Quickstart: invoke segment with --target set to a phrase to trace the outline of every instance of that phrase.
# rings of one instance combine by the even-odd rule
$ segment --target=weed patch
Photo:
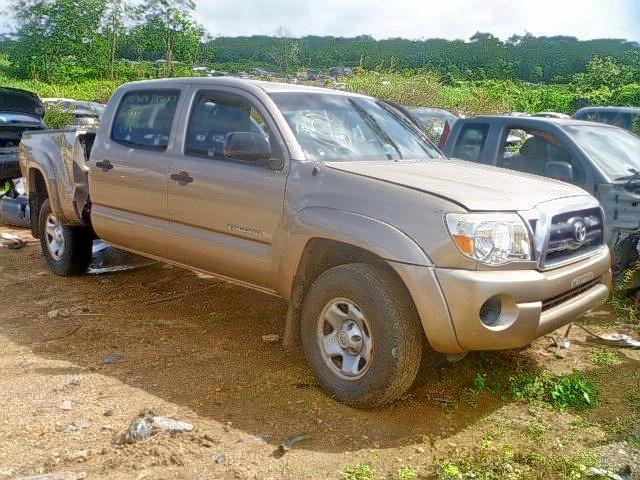
[[[371,466],[366,464],[356,464],[358,465],[345,467],[340,474],[342,480],[375,480],[375,472]]]
[[[416,471],[408,467],[403,467],[405,468],[400,469],[398,473],[398,479],[401,480],[411,480],[416,479],[418,475]]]
[[[588,357],[591,362],[596,365],[601,366],[612,366],[621,363],[620,357],[616,351],[610,349],[600,348],[594,348],[589,352]]]
[[[635,390],[637,391],[632,391],[628,392],[625,396],[626,400],[635,408],[640,409],[640,390]]]
[[[571,408],[582,409],[595,406],[597,399],[597,390],[595,385],[585,377],[583,373],[576,371],[569,375],[555,376],[546,370],[538,373],[521,372],[509,378],[511,393],[515,399],[528,402],[539,403],[546,403],[561,409]]]
[[[508,445],[503,444],[497,452],[495,449],[481,448],[479,452],[461,461],[441,464],[437,470],[439,480],[528,480],[554,478],[565,479],[580,479],[593,478],[586,473],[590,467],[597,465],[596,456],[590,452],[583,452],[573,455],[555,454],[545,455],[538,453],[514,453],[513,449]]]

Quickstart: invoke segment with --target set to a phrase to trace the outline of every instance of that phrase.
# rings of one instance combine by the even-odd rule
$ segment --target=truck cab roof
[[[584,125],[593,126],[593,122],[584,121],[571,118],[567,119],[563,118],[535,117],[517,117],[505,115],[481,115],[474,117],[460,120],[460,125],[465,123],[482,122],[499,125],[508,124],[520,124],[524,126],[529,126],[533,127],[537,125],[554,125],[560,127],[575,126]],[[611,127],[610,125],[602,124],[603,127]]]
[[[227,86],[245,89],[246,90],[256,89],[268,94],[289,92],[294,93],[320,93],[372,98],[364,95],[321,87],[257,80],[250,80],[233,77],[181,77],[179,78],[148,80],[128,83],[121,87],[129,90],[134,89],[139,86],[147,89],[155,87],[160,88],[169,88],[176,85],[192,84],[194,85]]]

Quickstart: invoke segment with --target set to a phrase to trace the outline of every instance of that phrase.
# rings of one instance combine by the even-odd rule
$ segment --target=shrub
[[[630,106],[635,107],[640,106],[640,83],[633,83],[624,86],[616,90],[613,95],[613,103],[619,106]]]
[[[47,106],[46,108],[44,120],[48,128],[53,129],[61,129],[66,128],[73,122],[74,116],[72,112],[60,108],[52,105],[53,106]]]

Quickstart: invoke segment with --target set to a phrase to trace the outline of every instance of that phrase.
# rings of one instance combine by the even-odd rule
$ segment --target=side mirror
[[[556,179],[568,182],[572,182],[574,178],[572,165],[570,163],[562,161],[547,161],[545,169],[545,176]]]
[[[248,132],[232,132],[227,134],[224,140],[223,149],[224,156],[228,158],[264,164],[270,167],[271,153],[271,147],[269,141],[259,134]]]

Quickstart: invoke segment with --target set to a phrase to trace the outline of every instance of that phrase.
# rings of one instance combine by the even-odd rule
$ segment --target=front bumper
[[[493,350],[517,348],[528,345],[535,339],[577,319],[607,298],[611,285],[611,267],[609,250],[605,247],[602,251],[587,259],[551,271],[522,270],[473,271],[435,268],[435,274],[446,301],[459,346],[465,350]],[[499,319],[491,326],[484,325],[480,318],[480,310],[485,302],[496,295],[503,302]]]

